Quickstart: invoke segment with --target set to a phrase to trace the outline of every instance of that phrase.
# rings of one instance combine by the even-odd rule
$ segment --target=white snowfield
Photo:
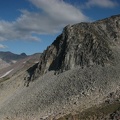
[[[10,70],[0,77],[1,78],[5,77],[6,76],[11,73],[14,69],[12,69]]]

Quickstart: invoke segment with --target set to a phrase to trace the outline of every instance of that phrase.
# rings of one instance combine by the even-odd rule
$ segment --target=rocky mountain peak
[[[120,15],[116,15],[109,18],[91,23],[80,23],[73,25],[69,25],[64,28],[62,34],[58,36],[51,46],[50,46],[45,50],[41,56],[39,63],[33,67],[32,66],[33,69],[28,70],[31,77],[28,77],[33,79],[37,78],[36,77],[45,73],[48,71],[54,70],[56,74],[57,73],[72,69],[78,66],[82,68],[88,67],[96,65],[102,65],[100,66],[110,65],[114,63],[114,59],[113,50],[112,48],[119,46],[120,42]]]
[[[24,53],[21,53],[20,56],[28,56]]]
[[[0,118],[6,120],[19,120],[17,119],[32,120],[34,119],[39,120],[74,120],[72,119],[79,120],[94,120],[111,120],[120,118],[120,15],[115,16],[91,23],[81,23],[73,25],[69,25],[64,28],[62,34],[58,36],[54,42],[40,55],[35,53],[34,55],[19,61],[8,68],[1,70],[0,81],[0,88],[1,92],[0,97]],[[29,84],[30,81],[37,79],[31,84]]]

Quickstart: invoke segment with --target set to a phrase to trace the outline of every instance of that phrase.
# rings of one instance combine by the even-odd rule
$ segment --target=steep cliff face
[[[113,16],[109,18],[95,22],[91,23],[81,23],[73,25],[69,25],[65,27],[61,35],[58,36],[51,46],[48,47],[43,53],[41,57],[38,65],[35,65],[34,69],[28,70],[30,74],[32,72],[31,77],[32,79],[45,73],[48,71],[54,70],[57,73],[72,69],[78,66],[82,67],[83,68],[95,65],[102,65],[100,66],[110,65],[114,63],[114,57],[112,49],[113,49],[115,45],[116,47],[120,45],[120,15],[116,15],[118,16]]]

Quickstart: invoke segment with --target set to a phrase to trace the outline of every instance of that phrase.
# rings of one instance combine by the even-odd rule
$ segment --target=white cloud
[[[72,24],[84,21],[88,21],[88,18],[84,15],[80,9],[78,9],[74,6],[65,2],[62,0],[28,0],[39,9],[40,9],[40,12],[34,13],[36,12],[31,12],[27,10],[21,10],[21,16],[14,21],[12,22],[0,21],[0,40],[7,40],[12,39],[12,40],[16,39],[35,40],[40,40],[34,35],[33,37],[33,34],[48,34],[55,33],[59,32],[62,28],[68,24]]]
[[[88,2],[86,4],[87,7],[96,6],[107,8],[112,8],[117,6],[119,4],[113,0],[88,0]]]
[[[3,49],[7,47],[7,46],[0,44],[0,49]]]
[[[64,22],[62,23],[73,23],[82,21],[86,21],[87,17],[78,9],[74,6],[73,6],[70,4],[66,3],[62,0],[28,0],[30,1],[36,6],[41,9],[49,15],[49,17],[50,17],[56,21],[59,21],[60,23]]]
[[[36,37],[31,35],[32,31],[30,31],[26,30],[24,21],[23,23],[19,22],[18,21],[18,20],[11,22],[7,22],[2,20],[1,22],[0,20],[0,41],[7,40],[13,40],[17,39],[26,40],[36,40],[34,41],[38,40],[37,41],[40,39]],[[19,17],[19,19],[24,19],[21,17]],[[21,29],[22,28],[24,29]]]

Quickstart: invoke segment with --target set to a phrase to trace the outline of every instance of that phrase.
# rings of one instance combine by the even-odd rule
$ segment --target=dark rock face
[[[61,72],[72,69],[78,66],[82,68],[91,66],[96,65],[102,65],[100,66],[110,65],[114,63],[114,57],[112,49],[115,46],[119,46],[120,44],[120,15],[116,15],[106,19],[91,23],[81,23],[74,25],[69,25],[65,27],[62,34],[58,36],[51,46],[50,46],[45,50],[41,56],[39,63],[36,68],[32,69],[28,73],[33,76],[32,78],[35,79],[36,77],[41,75],[49,71],[53,70],[57,72]]]

